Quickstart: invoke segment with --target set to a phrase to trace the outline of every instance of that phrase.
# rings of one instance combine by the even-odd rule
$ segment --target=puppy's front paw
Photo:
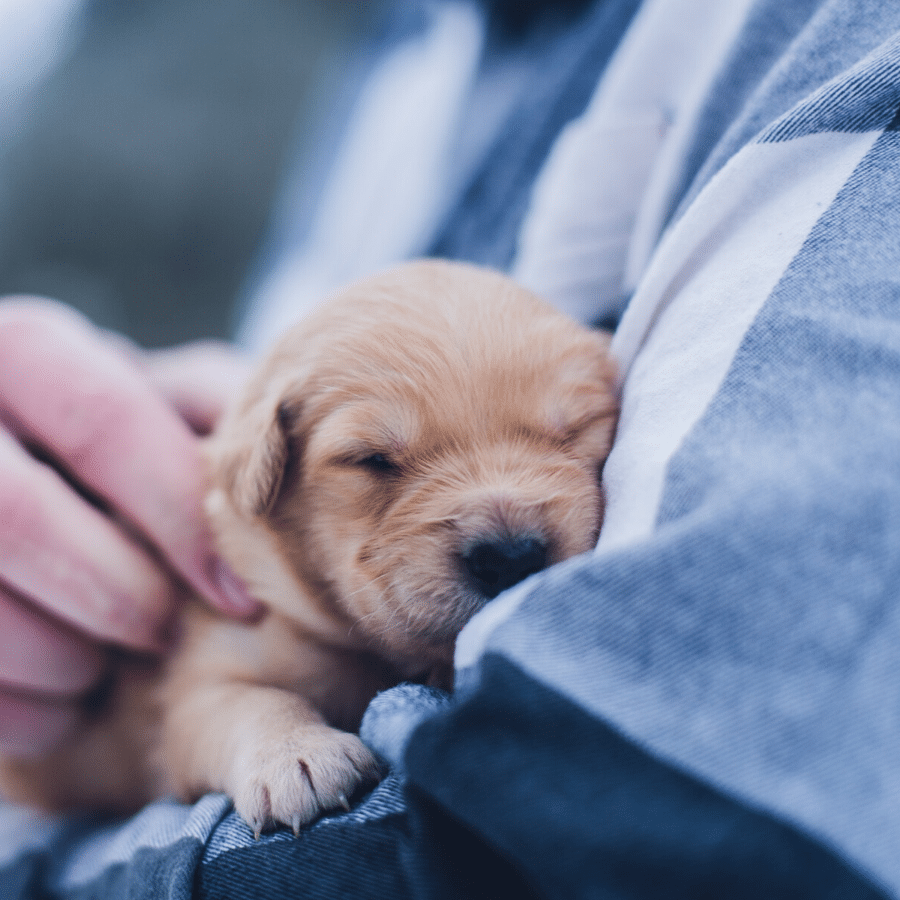
[[[359,786],[377,781],[381,776],[380,767],[372,754],[355,735],[323,726],[299,728],[276,739],[260,738],[237,766],[231,787],[235,808],[258,837],[263,830],[278,824],[290,825],[296,834],[302,826],[325,812],[338,808],[349,809],[348,799]]]

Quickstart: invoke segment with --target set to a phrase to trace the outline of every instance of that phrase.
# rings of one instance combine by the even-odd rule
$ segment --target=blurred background
[[[155,347],[201,337],[230,337],[234,331],[241,290],[264,237],[271,205],[286,165],[302,153],[318,110],[328,102],[350,50],[373,25],[379,0],[353,3],[334,0],[17,0],[0,0],[0,113],[0,294],[29,293],[53,297],[75,305],[100,325],[123,332],[144,346]]]

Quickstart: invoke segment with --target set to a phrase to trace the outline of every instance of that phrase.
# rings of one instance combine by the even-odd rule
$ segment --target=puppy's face
[[[319,611],[347,624],[348,633],[373,645],[396,662],[414,664],[445,655],[462,626],[488,599],[538,570],[594,546],[602,513],[599,471],[610,447],[616,411],[605,338],[579,327],[500,275],[464,265],[431,262],[411,264],[355,286],[283,338],[237,411],[223,424],[213,446],[220,509],[227,508],[227,530],[262,529],[286,571],[318,599]],[[254,593],[301,619],[309,612],[293,611],[285,576],[274,593],[266,575],[236,561]]]

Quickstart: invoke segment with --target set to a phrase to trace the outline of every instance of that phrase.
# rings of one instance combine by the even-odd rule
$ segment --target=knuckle
[[[135,415],[127,400],[108,388],[97,391],[86,385],[67,405],[66,416],[58,432],[64,443],[64,451],[67,464],[77,471],[92,471],[101,465],[111,451],[128,452],[123,440]]]
[[[40,338],[50,330],[55,331],[61,330],[84,329],[87,322],[79,313],[62,303],[47,298],[27,296],[7,296],[0,299],[0,343],[11,341],[20,341],[23,337],[34,336]]]
[[[80,314],[55,301],[32,299],[0,299],[0,360],[9,360],[7,365],[0,365],[0,398],[18,429],[28,434],[53,454],[84,453],[89,458],[95,454],[104,435],[115,432],[131,415],[133,386],[117,356],[108,352],[104,343]]]

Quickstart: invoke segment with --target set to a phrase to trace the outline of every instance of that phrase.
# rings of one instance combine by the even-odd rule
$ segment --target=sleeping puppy
[[[616,413],[607,337],[580,327],[501,275],[467,265],[428,261],[409,264],[354,285],[284,336],[206,446],[210,472],[205,508],[222,553],[269,612],[258,624],[236,624],[195,603],[187,606],[178,648],[161,674],[132,660],[122,660],[110,695],[84,731],[38,763],[6,760],[1,778],[9,796],[46,806],[127,809],[167,793],[190,799],[210,790],[227,792],[255,833],[280,822],[296,829],[325,811],[345,806],[356,789],[379,778],[378,763],[353,732],[373,694],[402,680],[414,679],[451,687],[454,640],[467,620],[496,594],[549,565],[593,548],[603,512],[599,473],[611,445]]]

